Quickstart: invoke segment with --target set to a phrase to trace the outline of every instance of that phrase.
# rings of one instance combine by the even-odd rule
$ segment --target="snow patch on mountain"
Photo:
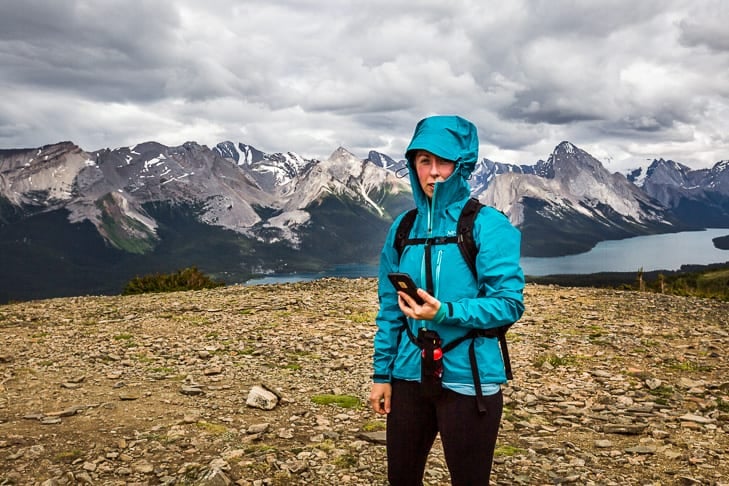
[[[290,184],[305,171],[307,167],[317,161],[306,159],[294,152],[267,154],[249,145],[241,143],[236,145],[229,141],[224,141],[215,146],[214,151],[224,158],[234,160],[236,164],[247,167],[257,175],[258,182],[268,189],[272,189]]]
[[[268,219],[262,226],[268,229],[274,228],[278,230],[280,237],[268,238],[268,242],[286,241],[293,247],[297,249],[300,248],[301,240],[298,230],[307,224],[310,220],[311,216],[307,211],[301,210],[293,210],[281,214]]]

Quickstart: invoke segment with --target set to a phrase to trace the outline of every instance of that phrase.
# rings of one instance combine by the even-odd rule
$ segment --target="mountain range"
[[[211,148],[191,142],[173,148],[151,141],[133,146],[87,152],[69,141],[37,148],[0,150],[0,301],[91,293],[116,293],[135,275],[172,271],[194,265],[217,278],[230,282],[244,281],[255,275],[277,272],[319,271],[337,264],[376,263],[385,234],[394,217],[413,205],[405,161],[373,150],[362,160],[340,146],[326,160],[308,159],[292,152],[267,154],[247,144],[225,141]],[[554,256],[586,251],[602,240],[705,227],[729,227],[729,161],[720,161],[711,169],[694,170],[675,162],[660,159],[624,175],[610,172],[596,159],[570,142],[561,142],[547,158],[532,165],[516,165],[481,159],[471,178],[472,196],[503,211],[522,232],[522,254],[526,256]]]

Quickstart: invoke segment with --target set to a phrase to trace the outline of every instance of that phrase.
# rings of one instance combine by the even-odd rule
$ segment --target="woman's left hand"
[[[402,291],[398,292],[399,297],[398,302],[399,307],[406,316],[414,319],[423,320],[431,320],[434,318],[441,306],[441,302],[423,289],[419,288],[417,291],[422,300],[424,301],[422,305],[417,304],[412,298]]]

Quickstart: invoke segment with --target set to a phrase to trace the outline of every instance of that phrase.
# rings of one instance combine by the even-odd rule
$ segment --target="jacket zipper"
[[[443,255],[443,251],[442,249],[438,251],[436,262],[435,278],[434,287],[434,297],[438,298],[440,277],[441,265]]]
[[[429,204],[428,209],[427,234],[423,257],[424,261],[424,268],[421,269],[422,276],[429,294],[434,295],[432,260],[432,246],[429,240],[432,236],[434,220],[434,211],[436,195],[438,188],[438,184],[436,183],[434,188],[434,192]]]

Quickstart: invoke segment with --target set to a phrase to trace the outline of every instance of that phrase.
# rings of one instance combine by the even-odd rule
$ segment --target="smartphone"
[[[388,277],[394,287],[398,291],[403,291],[412,298],[418,305],[422,305],[424,302],[422,298],[417,294],[417,287],[410,276],[406,273],[394,272],[396,273],[389,273]]]

